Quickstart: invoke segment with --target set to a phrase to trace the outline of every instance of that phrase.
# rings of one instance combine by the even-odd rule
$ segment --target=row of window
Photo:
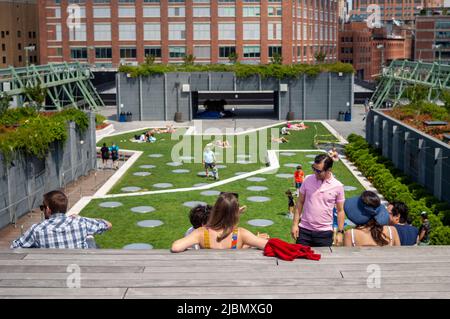
[[[249,45],[243,47],[243,58],[259,58],[261,55],[261,47],[257,45]],[[211,46],[195,46],[193,54],[196,58],[203,59],[211,59]],[[100,47],[95,49],[95,59],[112,59],[112,47]],[[169,58],[183,58],[186,54],[186,47],[182,46],[169,46]],[[135,59],[137,55],[136,47],[120,47],[120,58],[125,59]],[[87,59],[88,55],[88,48],[84,47],[74,48],[71,48],[71,59]],[[227,58],[236,53],[236,46],[221,46],[219,49],[219,58]],[[162,58],[162,52],[161,47],[153,46],[155,47],[144,47],[144,56],[153,56],[157,58]],[[268,46],[268,57],[272,57],[277,54],[282,55],[282,46]],[[332,51],[334,47],[313,47],[313,52],[324,51]],[[305,56],[307,53],[307,49],[303,50],[303,47],[296,47],[297,52],[299,57],[303,53]],[[62,56],[62,49],[57,47],[57,56]]]
[[[86,3],[86,0],[68,0],[69,5],[70,4],[82,4]],[[112,2],[109,0],[94,0],[93,3],[97,4],[101,3],[105,3],[106,4]],[[210,0],[193,0],[193,3],[210,3]],[[144,3],[159,3],[162,1],[158,0],[143,0]],[[135,3],[135,0],[118,0],[119,3]],[[218,0],[219,3],[233,3],[236,1],[234,0]],[[258,3],[261,1],[259,0],[243,0],[244,3]],[[186,1],[182,0],[168,0],[169,3],[183,3]],[[282,1],[282,0],[268,0],[268,2],[279,3],[283,2]],[[54,0],[55,4],[60,4],[62,0]],[[325,0],[322,0],[322,4],[323,2]]]
[[[297,33],[294,24],[293,37],[294,40],[309,39],[314,39],[323,41],[334,40],[336,33],[336,28],[309,24],[297,25]],[[161,41],[161,24],[157,23],[143,23],[144,40],[149,41]],[[136,24],[132,23],[119,23],[119,41],[136,41]],[[261,27],[260,23],[243,23],[243,40],[261,40]],[[96,23],[94,26],[94,41],[111,41],[111,23]],[[168,26],[168,40],[186,40],[186,23],[170,23]],[[193,23],[193,40],[211,40],[211,25],[208,23]],[[236,25],[233,23],[218,23],[218,40],[236,40]],[[69,29],[69,41],[86,41],[87,35],[86,24],[82,23],[77,28]],[[268,40],[282,40],[282,23],[269,22],[267,26],[268,30],[267,37]],[[48,24],[49,40],[62,41],[62,33],[61,24]]]
[[[37,61],[37,56],[30,56],[28,57],[28,61],[31,65],[31,63],[35,63],[36,65]],[[2,64],[6,64],[5,65],[8,63],[7,58],[8,57],[4,56],[2,58]],[[20,55],[18,55],[18,62],[21,63],[23,62],[22,56]]]
[[[36,39],[36,32],[34,31],[29,31],[28,34],[28,38],[32,39]],[[8,30],[6,31],[1,31],[0,34],[1,38],[6,38],[4,37],[9,36],[9,32]],[[17,37],[20,38],[22,37],[22,33],[19,29],[17,32]]]

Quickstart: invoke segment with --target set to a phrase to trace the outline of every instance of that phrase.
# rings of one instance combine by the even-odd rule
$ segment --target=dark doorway
[[[192,92],[192,97],[193,119],[217,119],[234,117],[235,118],[253,118],[278,119],[277,101],[278,91],[232,92],[209,92],[203,91],[201,92]]]

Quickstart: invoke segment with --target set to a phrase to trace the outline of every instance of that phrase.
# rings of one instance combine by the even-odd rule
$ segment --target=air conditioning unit
[[[287,92],[288,90],[288,84],[280,84],[279,91],[282,92]]]
[[[182,92],[190,92],[190,85],[188,84],[183,84],[182,87]]]

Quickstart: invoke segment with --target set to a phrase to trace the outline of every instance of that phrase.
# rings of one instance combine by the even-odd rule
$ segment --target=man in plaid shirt
[[[12,243],[11,249],[20,248],[48,248],[77,249],[96,248],[92,236],[96,234],[100,234],[112,228],[112,224],[104,220],[87,218],[76,216],[65,216],[67,210],[68,200],[65,194],[60,191],[52,191],[45,194],[43,202],[40,208],[44,213],[46,220],[38,224],[35,224],[19,238]]]

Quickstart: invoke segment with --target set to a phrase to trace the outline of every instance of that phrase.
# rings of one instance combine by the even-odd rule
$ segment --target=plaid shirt
[[[106,221],[76,216],[68,216],[60,213],[51,215],[50,218],[38,224],[34,224],[30,229],[19,238],[12,242],[11,249],[20,248],[41,248],[82,249],[88,248],[86,241],[88,235],[100,234],[109,229]]]

